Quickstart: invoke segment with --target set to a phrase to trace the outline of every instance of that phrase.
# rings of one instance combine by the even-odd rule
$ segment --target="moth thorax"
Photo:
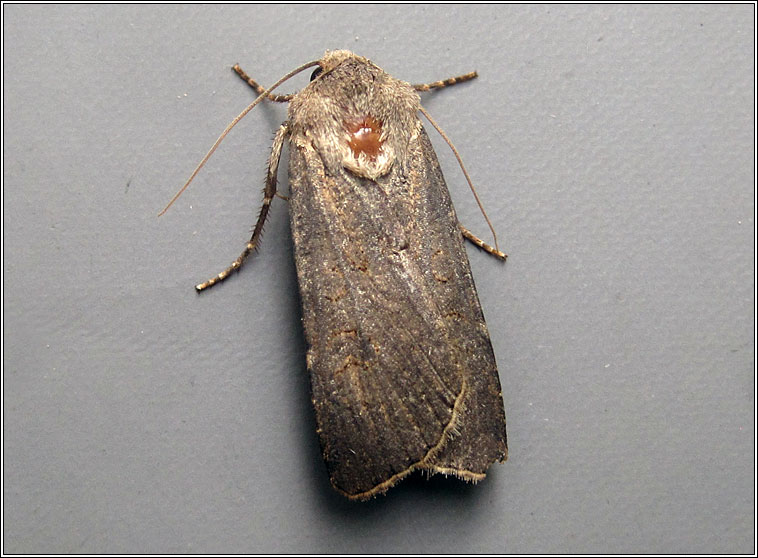
[[[344,143],[340,144],[342,165],[354,174],[374,180],[388,172],[392,166],[394,158],[394,152],[391,141],[387,142],[382,130],[382,122],[373,116],[363,116],[344,121],[343,125],[346,133]]]
[[[381,138],[382,126],[381,122],[370,116],[351,120],[344,123],[346,129],[350,136],[348,144],[355,158],[359,159],[361,154],[365,154],[370,160],[375,161],[381,150],[383,143]]]

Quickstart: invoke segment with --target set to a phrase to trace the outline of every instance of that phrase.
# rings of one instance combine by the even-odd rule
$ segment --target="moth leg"
[[[462,225],[459,222],[459,227],[463,236],[481,249],[487,252],[500,260],[505,261],[507,257],[507,255],[499,250],[487,244],[476,236]]]
[[[479,75],[474,71],[463,75],[427,84],[414,84],[413,88],[418,91],[428,91],[434,89],[438,89],[453,85],[474,79]]]
[[[235,64],[232,69],[249,85],[260,95],[264,93],[267,90],[259,84],[245,73],[238,64]],[[266,98],[274,102],[288,102],[294,95],[290,94],[284,95],[278,95],[269,93]]]
[[[232,264],[219,274],[205,282],[195,287],[198,292],[202,291],[224,280],[233,272],[239,269],[251,252],[258,247],[264,224],[268,214],[270,205],[276,193],[276,187],[277,173],[283,144],[289,133],[289,128],[286,122],[278,130],[275,137],[269,162],[266,183],[264,190],[264,198],[257,221],[250,240],[241,254]]]

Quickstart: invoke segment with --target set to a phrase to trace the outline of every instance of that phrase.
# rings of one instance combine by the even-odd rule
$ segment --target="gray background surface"
[[[5,5],[3,244],[4,328],[4,552],[752,552],[754,548],[754,6],[707,6],[99,6]],[[422,83],[478,69],[479,80],[424,97],[424,104],[460,149],[510,259],[503,265],[470,246],[469,253],[500,369],[509,424],[510,459],[476,487],[447,478],[410,478],[371,503],[350,503],[331,491],[319,453],[310,401],[286,203],[276,200],[260,253],[235,277],[201,297],[191,288],[229,264],[242,249],[258,209],[272,133],[285,117],[284,106],[261,105],[236,128],[186,194],[164,218],[155,218],[223,128],[254,96],[228,68],[237,61],[265,85],[328,48],[347,48],[368,57],[398,78]],[[450,151],[434,138],[461,221],[486,238],[488,232]],[[307,74],[281,88],[288,92],[307,84]]]

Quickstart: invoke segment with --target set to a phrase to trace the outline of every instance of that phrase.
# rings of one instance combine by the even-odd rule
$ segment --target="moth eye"
[[[323,70],[324,69],[319,66],[312,72],[310,79],[310,81],[311,81],[315,80],[322,72]]]
[[[374,159],[378,156],[383,144],[381,138],[382,124],[372,117],[368,116],[360,119],[345,122],[345,127],[350,135],[350,139],[348,145],[357,159],[361,153],[365,153],[369,158]]]

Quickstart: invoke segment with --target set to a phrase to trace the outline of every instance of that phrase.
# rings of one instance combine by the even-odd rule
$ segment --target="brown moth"
[[[464,235],[503,260],[505,255],[472,236],[458,221],[435,153],[419,118],[420,100],[417,92],[475,78],[476,74],[415,87],[392,77],[367,59],[344,50],[326,52],[307,87],[292,96],[273,96],[234,68],[268,99],[289,102],[288,118],[274,139],[263,208],[247,249],[230,268],[197,288],[202,290],[229,276],[258,243],[269,205],[276,194],[276,178],[282,145],[289,138],[290,219],[301,299],[313,404],[322,451],[333,487],[348,498],[364,500],[383,492],[414,470],[453,475],[468,481],[482,480],[490,464],[507,459],[505,414],[494,354],[464,247]]]

